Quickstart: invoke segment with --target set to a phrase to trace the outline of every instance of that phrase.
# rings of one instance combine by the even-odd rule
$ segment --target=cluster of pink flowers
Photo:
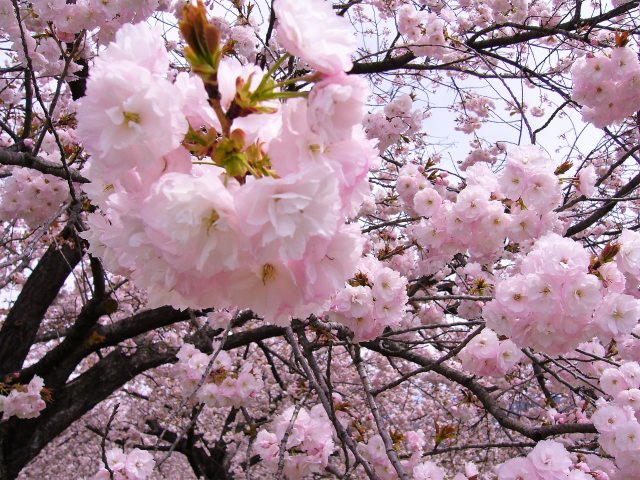
[[[531,16],[536,17],[536,15],[529,12],[529,0],[491,0],[487,2],[487,6],[491,8],[493,18],[495,22],[505,22],[524,23],[527,18]]]
[[[514,209],[514,223],[518,223],[520,216],[525,216],[523,212],[533,212],[539,216],[549,213],[561,202],[561,186],[558,178],[554,173],[555,165],[548,155],[536,146],[522,146],[510,150],[505,167],[499,177],[500,192],[505,197],[515,202],[519,200],[525,205]],[[509,232],[514,241],[520,241],[516,229]],[[537,235],[526,232],[529,237],[537,238]]]
[[[629,334],[635,326],[640,312],[640,300],[623,293],[624,283],[614,279],[622,277],[612,262],[603,263],[595,273],[590,273],[590,254],[575,241],[551,233],[538,240],[520,264],[520,273],[496,284],[496,298],[485,306],[483,312],[489,326],[499,333],[509,336],[521,347],[528,346],[550,354],[561,354],[574,348],[582,341],[594,335],[605,341]]]
[[[490,98],[475,94],[470,94],[457,104],[457,110],[463,112],[456,119],[457,126],[456,129],[465,133],[470,134],[479,129],[482,125],[483,120],[488,119],[490,112],[495,108],[495,104]]]
[[[275,419],[272,425],[273,434],[270,430],[261,430],[256,437],[254,448],[257,454],[261,456],[264,462],[272,468],[277,468],[281,454],[284,458],[284,475],[288,478],[294,480],[300,479],[312,473],[322,473],[327,465],[329,457],[334,450],[333,427],[322,405],[316,405],[308,411],[303,407],[298,410],[296,416],[296,408],[291,406]],[[280,448],[286,433],[288,435],[284,447],[285,451],[281,453]]]
[[[408,235],[427,252],[417,263],[421,274],[436,274],[457,252],[468,253],[473,261],[484,263],[495,260],[503,253],[506,238],[515,243],[529,243],[548,232],[561,230],[557,214],[552,211],[559,203],[561,190],[559,180],[554,174],[554,167],[549,157],[536,147],[520,147],[510,150],[506,164],[500,175],[494,174],[485,163],[477,163],[467,169],[466,187],[452,201],[446,189],[446,179],[427,179],[427,174],[414,165],[406,165],[400,170],[396,186],[398,194],[408,215],[419,215],[427,217],[408,229]],[[509,206],[508,214],[505,205]]]
[[[411,135],[419,131],[425,116],[424,112],[418,108],[414,108],[414,102],[412,98],[409,94],[404,94],[398,96],[384,106],[383,110],[367,114],[364,119],[364,124],[368,138],[374,139],[378,139],[378,148],[380,152],[384,152],[388,147],[396,143],[404,136]]]
[[[612,48],[608,54],[596,55],[586,55],[576,60],[571,70],[573,81],[573,91],[572,98],[583,106],[582,111],[582,116],[584,120],[600,128],[619,122],[640,110],[640,64],[637,53],[626,47]]]
[[[42,378],[35,376],[26,387],[22,385],[14,386],[7,396],[0,396],[0,412],[5,420],[13,416],[24,419],[37,417],[46,406],[41,394],[44,386],[44,382]]]
[[[495,332],[485,327],[479,334],[472,339],[458,355],[463,367],[470,372],[477,375],[486,376],[503,376],[520,361],[522,354],[519,348],[510,340],[499,340]]]
[[[60,75],[65,67],[65,61],[60,54],[60,42],[74,42],[75,36],[84,31],[96,31],[92,37],[99,43],[106,44],[111,40],[116,30],[125,23],[144,21],[156,11],[163,9],[157,0],[88,0],[73,2],[62,0],[34,0],[20,7],[23,27],[27,29],[24,39],[33,68],[42,76],[51,76]],[[9,48],[16,53],[20,63],[26,64],[20,31],[11,2],[5,2],[6,8],[0,8],[0,27],[8,36],[9,40],[14,43]],[[82,68],[73,60],[67,67],[67,75],[76,73]],[[90,49],[84,47],[79,53],[82,58],[90,53]],[[164,7],[168,6],[169,2],[163,1]]]
[[[628,362],[617,368],[608,368],[604,370],[600,378],[600,388],[612,398],[611,402],[600,398],[598,406],[591,419],[599,433],[599,442],[602,448],[609,454],[615,457],[616,464],[624,478],[630,478],[636,475],[640,468],[640,408],[640,366],[635,362]]]
[[[209,368],[212,356],[203,353],[191,344],[185,343],[177,354],[178,361],[172,369],[183,390],[183,396],[188,397],[194,395],[196,402],[201,402],[210,407],[226,407],[230,406],[239,407],[248,405],[264,387],[264,383],[261,377],[253,372],[253,365],[249,362],[243,362],[241,368],[234,368],[232,359],[226,351],[219,351],[213,363]],[[205,379],[208,367],[208,374]],[[194,391],[200,385],[199,389]]]
[[[103,466],[92,478],[92,480],[144,480],[150,476],[155,466],[155,461],[153,457],[149,452],[138,449],[134,449],[126,453],[120,448],[116,448],[106,451],[106,459],[110,469],[113,473],[113,475]]]
[[[549,354],[560,354],[572,349],[588,337],[588,326],[594,311],[599,305],[602,298],[600,282],[596,276],[588,273],[590,262],[589,254],[575,241],[551,233],[540,239],[522,261],[520,273],[497,283],[495,290],[495,299],[484,306],[483,313],[488,326],[500,334],[507,335],[520,347],[528,346]]]
[[[444,30],[445,25],[444,22],[437,14],[421,10],[416,10],[414,6],[410,5],[404,5],[399,9],[397,20],[399,33],[405,36],[409,41],[410,48],[413,54],[419,57],[425,56],[437,58],[443,58],[447,53],[447,43]]]
[[[468,251],[474,260],[485,260],[494,256],[502,250],[510,222],[510,216],[505,213],[503,204],[499,201],[492,199],[492,190],[497,190],[497,185],[491,186],[474,182],[472,176],[467,187],[462,190],[454,202],[444,199],[444,185],[436,185],[434,189],[423,176],[417,176],[409,189],[404,175],[399,178],[397,186],[400,198],[406,202],[405,197],[412,197],[409,209],[405,207],[408,213],[413,212],[426,217],[410,230],[410,235],[422,247],[429,252],[418,262],[422,273],[436,273],[455,253]]]
[[[358,267],[356,276],[347,282],[347,285],[332,298],[331,307],[328,316],[330,320],[336,321],[350,328],[354,333],[354,341],[370,340],[380,335],[386,327],[391,327],[399,324],[403,319],[408,298],[406,293],[407,279],[394,270],[384,266],[375,258],[367,256],[362,259]]]
[[[505,152],[506,147],[502,142],[490,143],[483,142],[479,139],[474,138],[470,143],[471,149],[463,162],[459,164],[461,170],[465,171],[470,167],[480,162],[490,164],[494,164],[498,161],[498,156]]]
[[[403,432],[395,442],[394,446],[403,458],[400,462],[403,467],[406,471],[414,470],[414,478],[420,478],[431,479],[432,477],[426,476],[415,476],[416,470],[426,472],[432,473],[436,471],[444,475],[444,471],[438,467],[432,462],[423,463],[419,465],[426,443],[426,438],[425,434],[422,430],[412,431]],[[358,451],[369,463],[377,475],[383,480],[392,480],[398,478],[396,471],[388,457],[384,443],[382,438],[378,433],[370,437],[366,443],[358,443]]]
[[[143,21],[160,8],[158,0],[89,0],[70,3],[65,0],[35,0],[30,2],[34,15],[28,21],[33,23],[37,22],[44,26],[50,22],[56,26],[58,37],[67,41],[73,41],[73,35],[85,30],[91,31],[99,27],[100,31],[99,35],[102,42],[108,42],[114,33],[122,24]]]
[[[52,220],[61,205],[68,197],[68,187],[65,181],[59,178],[30,169],[16,167],[12,169],[11,176],[4,179],[0,185],[0,220],[5,221],[10,221],[16,218],[22,218],[32,228],[36,228]]]
[[[429,461],[426,461],[415,466],[412,471],[414,480],[444,480],[445,476],[445,470],[433,462]]]
[[[91,252],[101,257],[112,271],[130,275],[137,285],[148,290],[151,304],[171,304],[177,307],[239,306],[251,309],[271,322],[286,323],[289,317],[320,313],[329,297],[353,272],[362,250],[361,234],[355,225],[344,224],[347,217],[355,213],[368,192],[367,175],[370,163],[376,158],[375,141],[367,140],[361,124],[368,90],[365,80],[345,75],[356,43],[345,41],[350,31],[323,1],[317,11],[282,0],[273,5],[280,23],[280,41],[324,74],[324,79],[313,87],[307,99],[294,99],[282,104],[271,101],[264,105],[275,113],[255,113],[235,118],[230,128],[232,137],[268,156],[273,175],[248,175],[240,181],[216,165],[191,165],[202,162],[180,146],[189,126],[198,131],[202,126],[222,132],[221,123],[208,103],[202,80],[181,73],[173,84],[168,79],[168,56],[160,38],[143,25],[127,25],[117,33],[116,40],[98,57],[78,112],[78,130],[92,156],[87,175],[93,182],[86,190],[102,211],[89,215]],[[223,110],[229,108],[239,85],[247,83],[256,88],[265,73],[255,66],[244,66],[232,59],[222,59],[217,76]],[[331,38],[323,29],[322,53],[313,54],[316,28],[302,28],[306,23],[321,21],[330,26]],[[219,163],[233,163],[233,153]]]

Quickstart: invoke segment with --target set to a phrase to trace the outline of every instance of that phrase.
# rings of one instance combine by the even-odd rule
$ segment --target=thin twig
[[[113,470],[109,466],[106,454],[106,441],[113,422],[117,413],[120,404],[116,404],[113,408],[112,412],[109,418],[103,435],[101,441],[101,448],[102,460],[104,464],[106,469],[109,473],[110,480],[114,480],[114,474]]]

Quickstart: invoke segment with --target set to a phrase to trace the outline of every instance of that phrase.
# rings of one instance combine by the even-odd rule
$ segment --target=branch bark
[[[53,302],[68,276],[82,258],[83,252],[76,236],[73,220],[79,206],[72,207],[71,219],[60,235],[60,241],[52,244],[47,250],[25,284],[0,330],[0,377],[19,370],[31,347],[35,340],[39,326],[48,308]]]
[[[0,149],[0,164],[11,166],[18,166],[32,169],[67,180],[79,183],[87,183],[90,181],[84,177],[75,169],[69,168],[69,174],[68,176],[64,166],[44,159],[26,152],[17,152],[6,149]]]

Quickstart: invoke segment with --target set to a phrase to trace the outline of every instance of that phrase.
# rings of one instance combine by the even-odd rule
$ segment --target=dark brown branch
[[[37,157],[25,152],[14,152],[3,148],[0,152],[0,164],[17,166],[29,168],[67,180],[69,179],[64,166],[44,159],[40,157]],[[79,183],[87,183],[90,181],[84,177],[75,169],[69,168],[70,180]]]
[[[4,458],[8,478],[14,478],[25,465],[39,453],[41,449],[79,418],[139,374],[153,368],[176,361],[177,348],[168,348],[163,344],[144,343],[140,345],[133,354],[121,349],[116,349],[103,358],[91,368],[64,386],[53,392],[53,400],[42,413],[40,417],[30,420],[10,419],[5,428],[5,438],[12,439],[9,446],[5,440]],[[284,335],[284,329],[277,326],[265,325],[255,329],[228,336],[223,349],[230,350],[249,345],[268,338]],[[186,340],[195,342],[197,347],[206,353],[211,350],[211,336],[196,334]]]
[[[81,247],[76,243],[75,228],[71,221],[64,229],[60,236],[60,240],[49,247],[26,282],[0,330],[0,375],[5,375],[19,370],[31,347],[35,340],[39,326],[48,308],[53,302],[68,276],[81,259],[83,254]],[[74,210],[70,216],[75,217]]]
[[[404,359],[423,367],[429,367],[435,372],[464,387],[475,395],[488,413],[492,415],[498,423],[504,428],[515,431],[535,441],[539,441],[552,436],[573,433],[598,433],[592,423],[571,423],[537,427],[530,427],[513,418],[499,406],[497,401],[485,387],[472,377],[442,364],[438,364],[434,361],[413,353],[382,345],[379,341],[363,343],[365,347],[382,354]]]
[[[565,237],[570,237],[588,228],[602,218],[613,209],[620,200],[634,191],[640,184],[640,174],[638,174],[623,187],[616,191],[613,198],[594,211],[589,217],[568,228],[565,234]]]
[[[552,28],[510,23],[495,25],[476,33],[461,45],[480,53],[484,50],[501,47],[506,47],[553,35],[562,35],[576,37],[572,32],[580,28],[592,26],[611,19],[628,12],[637,7],[640,2],[634,1],[619,6],[603,14],[586,19],[573,18]],[[365,74],[382,73],[403,68],[417,57],[413,53],[409,52],[398,56],[375,62],[356,62],[349,74]],[[482,40],[478,39],[481,34],[489,33],[501,28],[514,28],[520,30],[513,35],[490,38]],[[589,41],[585,37],[584,42]]]

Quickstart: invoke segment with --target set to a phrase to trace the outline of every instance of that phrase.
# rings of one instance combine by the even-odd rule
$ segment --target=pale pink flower
[[[278,459],[279,445],[280,443],[276,434],[269,432],[266,430],[260,430],[258,433],[254,443],[254,447],[256,454],[260,455],[265,461],[274,460]]]
[[[633,410],[631,412],[627,409],[617,405],[609,404],[605,403],[604,405],[598,407],[595,413],[592,415],[591,419],[599,433],[614,433],[623,425],[629,422],[633,417]]]
[[[520,349],[510,340],[500,341],[497,353],[497,367],[501,373],[506,373],[519,362],[523,355]]]
[[[568,473],[572,463],[569,453],[562,444],[551,440],[545,440],[539,442],[527,456],[538,475],[546,480],[563,480]]]
[[[516,164],[508,163],[506,168],[504,169],[499,178],[501,192],[507,197],[513,200],[518,200],[529,187],[529,179],[524,169]]]
[[[149,71],[132,63],[121,62],[116,63],[92,76],[87,83],[87,94],[80,103],[78,109],[78,135],[83,139],[86,150],[97,158],[91,161],[102,162],[109,170],[104,170],[112,178],[116,178],[135,166],[144,170],[159,171],[164,167],[160,157],[178,147],[187,129],[187,123],[181,110],[180,102],[176,102],[175,97],[179,95],[176,87],[164,79],[152,76]]]
[[[640,276],[640,233],[627,229],[623,229],[622,233],[618,239],[620,246],[620,250],[616,257],[616,261],[618,266],[623,273],[629,273],[635,276]]]
[[[615,404],[624,407],[631,407],[636,414],[640,411],[640,390],[637,388],[630,388],[630,389],[622,391],[616,396],[615,400]]]
[[[356,51],[357,45],[349,23],[346,18],[340,17],[334,13],[330,3],[320,0],[309,0],[305,2],[294,0],[276,0],[273,6],[278,22],[278,39],[282,46],[294,55],[299,56],[313,68],[325,74],[332,75],[347,71],[352,67],[351,55]]]
[[[196,271],[201,275],[211,276],[224,268],[233,269],[237,264],[238,249],[240,244],[234,225],[236,221],[234,200],[212,168],[208,175],[197,177],[181,173],[168,173],[162,176],[152,189],[151,193],[141,206],[141,213],[147,234],[153,243],[163,254],[165,259],[178,271]]]
[[[605,338],[617,337],[618,335],[627,334],[631,332],[638,322],[638,318],[640,315],[640,301],[626,294],[611,293],[605,296],[601,304],[594,313],[594,319],[597,326],[600,330]]]
[[[180,72],[176,78],[175,85],[179,93],[182,100],[182,111],[192,128],[197,129],[203,126],[219,127],[219,122],[212,108],[208,102],[208,96],[204,87],[204,83],[200,77],[183,72]]]
[[[562,287],[562,295],[561,299],[563,307],[571,316],[590,316],[594,310],[599,304],[602,298],[600,291],[600,281],[593,275],[582,273],[578,275],[568,277]]]
[[[109,44],[107,48],[99,56],[96,63],[96,68],[103,69],[110,69],[113,65],[125,62],[130,62],[139,66],[155,75],[165,75],[169,66],[169,59],[162,36],[150,28],[147,23],[143,22],[134,25],[126,23],[120,28],[116,34],[114,42]]]
[[[138,449],[132,449],[127,455],[125,462],[125,469],[128,475],[137,480],[144,480],[151,474],[155,465],[155,462],[151,453]]]
[[[112,470],[121,470],[125,468],[126,456],[121,448],[114,448],[106,451],[106,459],[109,466]]]
[[[615,396],[622,391],[630,388],[622,372],[616,368],[606,368],[600,378],[600,385],[603,391],[609,395],[616,397]]]
[[[597,176],[595,168],[591,163],[585,167],[581,169],[578,175],[578,190],[580,194],[589,197],[593,195],[596,190],[595,187],[595,183],[597,179]]]
[[[336,232],[339,218],[338,187],[335,178],[328,175],[326,169],[314,168],[297,175],[289,175],[278,179],[264,178],[254,181],[249,180],[239,191],[236,200],[238,215],[243,218],[242,230],[259,249],[253,250],[257,259],[264,260],[278,258],[288,260],[297,260],[303,257],[308,240],[312,237],[318,235],[328,239]]]
[[[413,470],[413,480],[444,480],[445,471],[434,463],[435,462],[427,461],[416,465]]]
[[[315,84],[309,95],[307,114],[309,124],[312,131],[328,142],[337,142],[351,138],[354,126],[361,124],[365,111],[364,107],[369,93],[368,83],[365,79],[352,75],[347,75],[340,73]]]
[[[614,444],[617,450],[624,452],[633,451],[637,453],[640,448],[640,426],[635,420],[630,422],[627,422],[620,426],[615,432],[615,437]]]
[[[496,472],[499,480],[530,480],[538,478],[538,474],[529,458],[519,457],[509,460],[501,464],[496,467]]]

